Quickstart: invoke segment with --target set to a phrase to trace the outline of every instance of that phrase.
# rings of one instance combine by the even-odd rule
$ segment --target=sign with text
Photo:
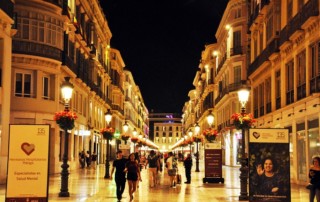
[[[222,152],[221,143],[219,142],[215,142],[213,143],[205,143],[205,177],[208,178],[212,177],[213,178],[221,178],[222,176]]]
[[[6,201],[36,201],[40,202],[44,201],[48,201],[48,192],[49,148],[49,125],[10,125],[10,133],[9,146],[7,182],[6,195]]]
[[[276,201],[291,202],[290,179],[290,167],[289,144],[289,134],[288,129],[250,129],[249,132],[249,201]]]

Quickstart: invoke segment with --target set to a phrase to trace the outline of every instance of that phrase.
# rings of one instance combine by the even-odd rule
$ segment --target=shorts
[[[127,174],[127,180],[133,181],[137,181],[138,180],[138,176],[137,173],[133,173],[129,172]]]

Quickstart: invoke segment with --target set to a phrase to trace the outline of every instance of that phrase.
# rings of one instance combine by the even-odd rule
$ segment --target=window
[[[273,12],[272,7],[268,12],[267,17],[267,21],[266,25],[267,23],[266,34],[266,41],[269,42],[269,41],[273,36],[274,32],[273,34],[274,30],[273,25]]]
[[[254,109],[254,117],[257,117],[255,118],[259,117],[258,110],[258,102],[259,104],[258,99],[259,96],[258,91],[258,87],[255,87],[253,92],[253,96],[254,102],[253,101]]]
[[[291,61],[286,64],[286,103],[289,104],[293,103],[294,99],[294,89],[293,91],[294,83],[294,63],[292,59]]]
[[[281,106],[281,79],[280,77],[281,73],[279,69],[277,72],[276,70],[275,77],[275,89],[276,105],[276,109],[279,109]]]
[[[299,100],[305,97],[306,97],[306,55],[305,51],[304,51],[297,55],[297,99]]]
[[[231,56],[232,55],[242,54],[241,41],[241,31],[235,31],[233,34],[233,45],[232,52]]]
[[[240,18],[241,16],[241,8],[237,8],[236,10],[235,8],[235,18]]]
[[[49,78],[48,76],[44,76],[43,79],[42,94],[42,98],[47,100],[50,99],[49,92],[50,87],[49,85],[50,81],[49,83]]]
[[[261,83],[259,86],[259,100],[260,114],[258,115],[263,116],[264,114],[264,92],[265,94],[264,89],[264,83]]]
[[[270,76],[267,80],[266,78],[265,84],[266,100],[266,112],[269,113],[271,112],[271,79]]]
[[[234,67],[234,83],[237,84],[241,83],[241,66],[238,66]]]
[[[33,12],[18,12],[18,16],[17,21],[18,31],[14,38],[20,39],[24,39],[29,40],[34,42],[43,43],[56,47],[60,49],[63,47],[63,22],[50,16],[37,13]]]
[[[311,50],[310,51],[311,57],[310,55],[311,65],[311,69],[310,73],[311,78],[310,83],[310,93],[312,93],[319,92],[320,90],[320,51],[320,42],[319,42],[312,44],[310,47]]]
[[[32,74],[30,73],[16,73],[15,80],[15,96],[20,97],[32,97]]]

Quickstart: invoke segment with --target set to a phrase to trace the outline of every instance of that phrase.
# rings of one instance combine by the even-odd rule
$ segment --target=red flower
[[[204,136],[217,136],[218,135],[218,131],[212,128],[208,128],[204,130],[203,133]]]
[[[100,129],[100,133],[103,133],[101,134],[106,133],[114,133],[115,132],[114,128],[110,127],[108,127]]]
[[[246,128],[251,128],[254,122],[256,122],[256,121],[251,113],[236,113],[232,114],[231,119],[231,121],[232,119],[234,124],[237,129]]]

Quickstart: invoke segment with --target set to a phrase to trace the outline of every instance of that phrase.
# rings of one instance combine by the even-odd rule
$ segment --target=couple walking
[[[113,161],[113,166],[111,172],[111,180],[114,172],[115,170],[115,180],[117,188],[116,190],[118,201],[121,201],[123,192],[124,192],[125,188],[126,178],[126,173],[127,175],[127,180],[129,188],[129,192],[130,200],[131,202],[133,199],[133,195],[137,188],[137,184],[139,179],[141,182],[141,178],[140,171],[138,163],[135,159],[135,157],[134,153],[130,154],[128,160],[122,157],[122,151],[118,151],[117,154],[117,159]]]

